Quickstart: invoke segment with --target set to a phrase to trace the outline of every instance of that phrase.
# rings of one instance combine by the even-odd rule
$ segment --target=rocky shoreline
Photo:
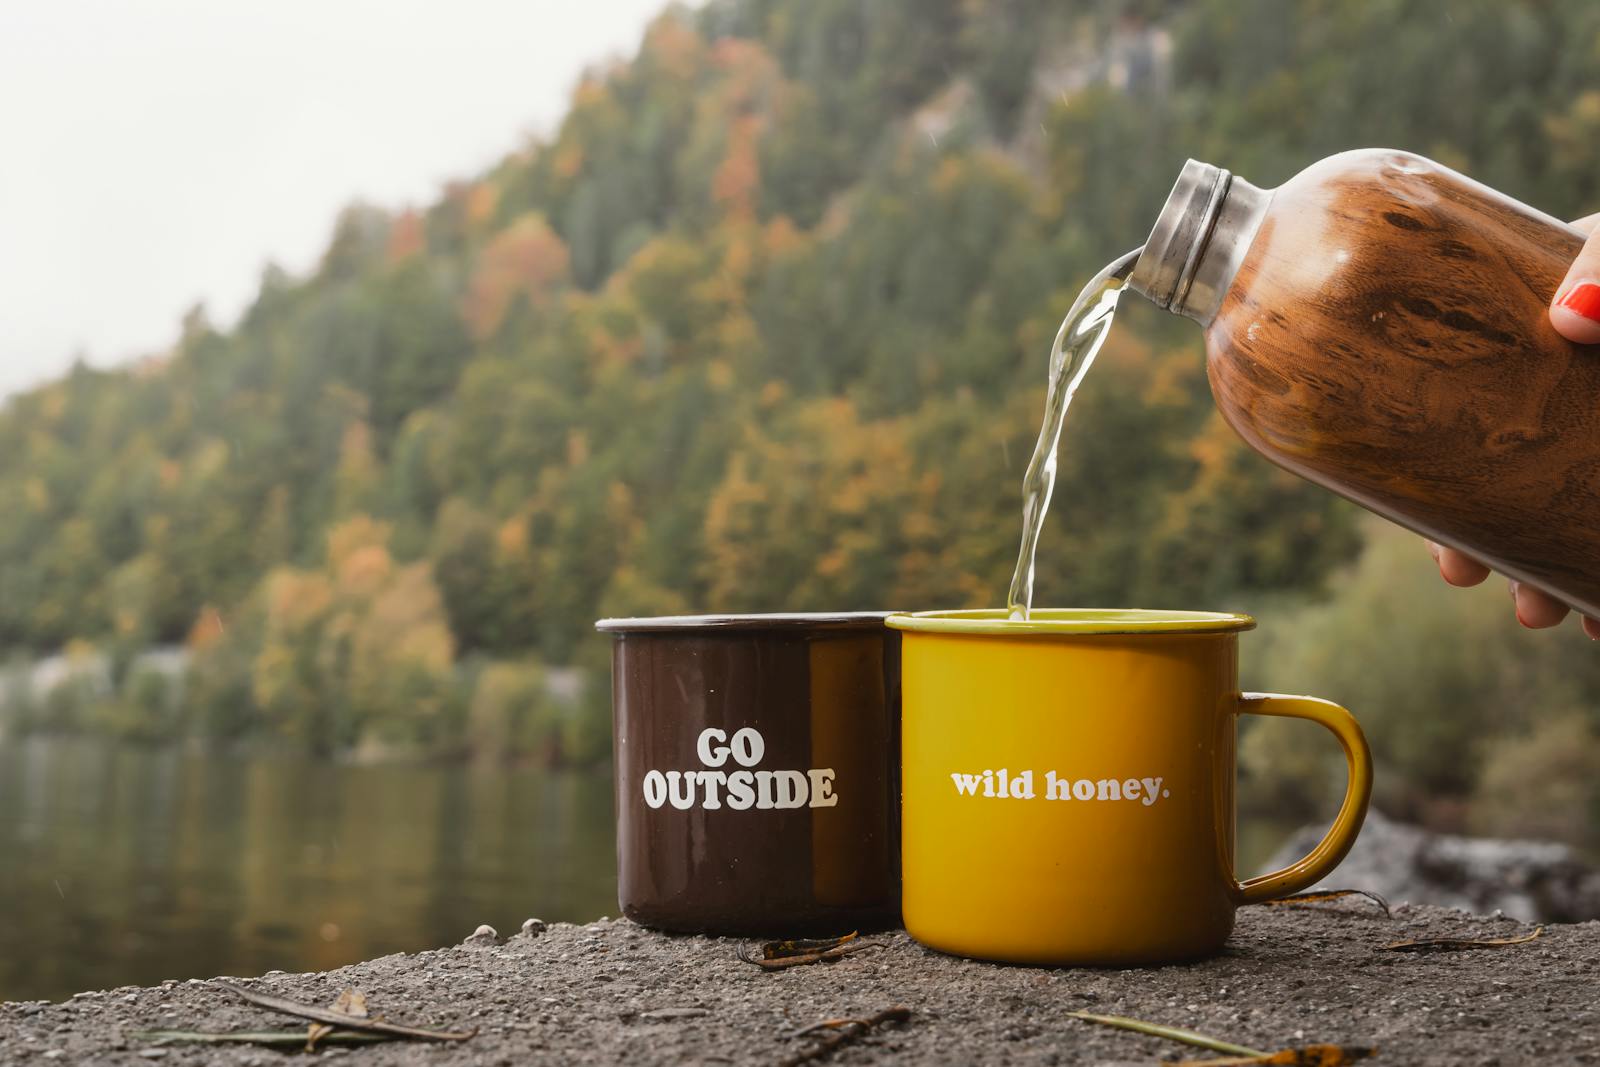
[[[1393,900],[1410,899],[1480,913],[1500,912],[1527,921],[1581,922],[1600,917],[1600,869],[1585,862],[1570,845],[1552,841],[1474,837],[1439,833],[1389,819],[1376,810],[1369,810],[1358,841],[1325,884],[1367,890]],[[1265,866],[1277,870],[1310,853],[1326,829],[1320,825],[1305,827],[1290,838]]]
[[[509,939],[482,928],[459,946],[390,956],[323,973],[285,974],[235,980],[247,989],[327,1006],[348,986],[365,993],[372,1014],[413,1026],[478,1032],[462,1044],[393,1043],[321,1049],[316,1056],[365,1064],[778,1064],[814,1048],[819,1038],[793,1033],[823,1019],[868,1017],[900,1005],[910,1010],[906,1022],[889,1022],[819,1062],[850,1064],[897,1061],[922,1063],[1125,1064],[1216,1055],[1154,1037],[1091,1025],[1067,1014],[1075,1010],[1131,1016],[1266,1050],[1323,1042],[1377,1048],[1376,1064],[1600,1063],[1600,922],[1549,926],[1537,940],[1498,949],[1424,953],[1385,951],[1382,946],[1400,939],[1522,937],[1536,928],[1509,918],[1402,904],[1389,915],[1365,899],[1347,898],[1318,905],[1245,908],[1223,954],[1194,964],[1127,970],[1037,969],[980,963],[927,951],[900,931],[871,937],[878,947],[840,960],[768,972],[738,958],[741,941],[657,934],[621,919],[580,926],[530,924]],[[80,994],[63,1003],[17,1002],[0,1005],[0,1063],[210,1064],[268,1065],[289,1061],[281,1051],[242,1045],[158,1045],[135,1035],[151,1029],[295,1029],[297,1022],[250,1005],[215,983],[176,981]]]

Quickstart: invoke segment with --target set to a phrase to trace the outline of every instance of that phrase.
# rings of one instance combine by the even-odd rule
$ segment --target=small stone
[[[141,1050],[138,1054],[141,1058],[152,1060],[163,1059],[167,1057],[168,1053],[166,1049],[147,1049]]]
[[[528,937],[535,937],[545,932],[547,925],[543,920],[536,918],[528,918],[521,924],[521,935]]]
[[[51,1049],[42,1053],[42,1057],[46,1059],[59,1059],[65,1056],[65,1050],[59,1049]]]
[[[126,1003],[132,1003],[138,1001],[138,995],[135,993],[127,993],[121,999]]]
[[[483,924],[478,926],[466,940],[469,942],[493,942],[499,939],[497,932],[493,927],[486,924]]]
[[[28,1016],[36,1015],[43,1011],[45,1006],[45,1002],[32,1002],[23,1005],[21,1010],[23,1015]]]

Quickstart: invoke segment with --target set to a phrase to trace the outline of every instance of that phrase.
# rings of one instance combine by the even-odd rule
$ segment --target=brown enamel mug
[[[885,613],[692,616],[601,620],[596,629],[613,634],[614,728],[620,906],[627,917],[658,929],[726,935],[794,936],[886,927],[898,923],[899,887],[898,789],[899,637],[884,626]]]

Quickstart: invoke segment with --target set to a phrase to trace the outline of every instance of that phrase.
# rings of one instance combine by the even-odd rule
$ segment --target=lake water
[[[0,744],[0,999],[62,998],[76,991],[180,978],[328,968],[374,956],[458,942],[484,921],[509,934],[527,917],[580,922],[616,913],[613,809],[609,774],[456,766],[352,767],[259,756],[229,757],[65,739],[31,738]]]
[[[509,935],[529,916],[578,923],[616,912],[613,807],[609,771],[583,773],[459,765],[355,767],[263,756],[221,756],[74,739],[30,738],[0,744],[0,999],[64,998],[78,991],[182,978],[325,969],[384,954],[455,944],[484,922]],[[1290,827],[1240,817],[1240,852],[1245,870],[1256,870]]]

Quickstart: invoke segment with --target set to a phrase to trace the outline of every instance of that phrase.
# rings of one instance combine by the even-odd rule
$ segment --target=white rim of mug
[[[1238,633],[1255,628],[1257,622],[1252,616],[1236,613],[1156,609],[1053,609],[1034,609],[1027,620],[1012,620],[1005,609],[979,609],[895,614],[886,620],[887,627],[911,633],[954,634],[993,636],[1075,636]]]
[[[829,630],[869,630],[882,629],[887,619],[897,614],[893,611],[862,611],[856,612],[807,613],[803,612],[781,613],[759,613],[606,618],[595,622],[595,629],[604,633],[663,632],[689,631],[706,632],[816,629]]]

